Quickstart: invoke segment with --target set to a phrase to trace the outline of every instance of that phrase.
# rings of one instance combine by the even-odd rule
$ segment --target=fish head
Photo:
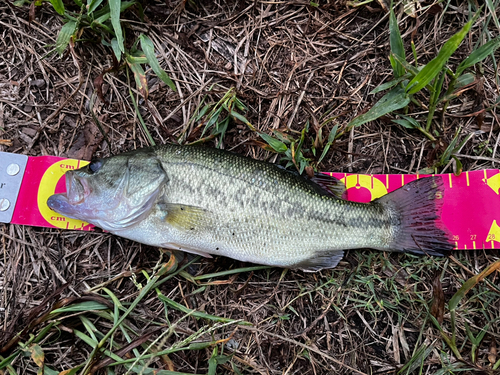
[[[124,229],[136,224],[149,213],[162,193],[164,184],[168,179],[160,161],[153,154],[146,152],[134,152],[106,158],[93,160],[83,168],[66,172],[66,193],[53,195],[48,199],[47,204],[51,209],[65,216],[85,221],[110,231]]]

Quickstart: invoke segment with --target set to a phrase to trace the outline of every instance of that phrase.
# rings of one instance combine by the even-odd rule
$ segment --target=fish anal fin
[[[345,251],[341,250],[329,250],[325,251],[318,252],[312,257],[296,264],[289,268],[300,269],[305,272],[316,272],[325,269],[335,268],[343,257]]]
[[[203,257],[208,258],[212,258],[213,257],[209,254],[205,252],[195,248],[189,246],[177,244],[175,243],[164,243],[166,244],[161,244],[161,247],[169,249],[178,251],[182,251],[193,254],[202,256]]]
[[[192,231],[207,223],[209,220],[210,212],[207,210],[200,207],[173,203],[166,203],[163,204],[167,214],[164,220],[165,222],[178,229],[184,231]]]

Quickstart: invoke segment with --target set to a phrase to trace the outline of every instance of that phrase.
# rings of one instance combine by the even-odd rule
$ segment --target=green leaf
[[[59,33],[56,43],[56,50],[59,54],[61,56],[67,47],[73,34],[75,33],[77,27],[77,23],[74,21],[69,21],[65,24],[64,24]]]
[[[61,15],[64,15],[64,5],[62,1],[63,0],[49,0],[53,7],[55,11]]]
[[[43,374],[48,375],[59,375],[59,371],[54,370],[47,366],[44,366]]]
[[[233,117],[246,124],[251,130],[255,131],[255,129],[254,127],[245,117],[238,113],[234,111],[231,111],[230,113]]]
[[[406,79],[409,79],[411,76],[410,72],[400,77],[384,83],[378,86],[368,94],[375,94],[379,92],[387,90],[393,87],[402,82]]]
[[[474,20],[474,19],[466,24],[461,30],[450,38],[443,46],[436,57],[427,64],[424,67],[408,84],[406,88],[407,93],[410,95],[414,94],[419,91],[431,82],[440,72],[450,57],[455,51],[461,43],[469,31]]]
[[[103,0],[91,0],[89,4],[88,2],[87,9],[88,9],[87,12],[89,15],[93,13],[97,7],[101,4]]]
[[[409,129],[414,129],[419,127],[418,123],[413,119],[412,120],[414,121],[411,121],[407,119],[394,119],[391,121],[402,126]]]
[[[165,83],[174,91],[176,91],[175,85],[167,74],[160,66],[155,54],[154,45],[150,38],[142,34],[141,34],[139,38],[141,42],[141,46],[147,59],[149,64],[157,76]]]
[[[454,175],[458,177],[462,173],[463,169],[463,167],[461,161],[454,155],[450,156],[455,160],[456,164],[456,170],[454,171]]]
[[[287,151],[288,147],[282,142],[276,139],[265,133],[259,133],[260,136],[278,153],[283,153]]]
[[[468,85],[472,84],[475,80],[475,76],[471,73],[466,73],[457,78],[459,79],[457,79],[455,82],[455,89],[459,89]]]
[[[459,76],[466,69],[470,67],[483,60],[497,49],[500,47],[500,36],[496,37],[475,50],[463,61],[459,65],[456,72],[456,76]]]
[[[405,107],[410,101],[410,99],[403,88],[399,86],[397,86],[385,95],[367,112],[359,116],[354,119],[347,125],[346,130],[356,126],[359,126],[370,121],[372,121],[382,116],[394,111]]]
[[[390,46],[392,54],[399,57],[402,60],[406,60],[404,46],[403,42],[394,12],[391,6],[390,15],[389,25],[390,35]],[[395,59],[390,59],[391,64],[393,68],[395,77],[398,78],[404,75],[405,71],[404,67]]]
[[[218,351],[216,345],[213,350],[212,356],[210,358],[208,362],[209,366],[208,372],[207,375],[216,375],[217,363],[218,365],[217,358]]]
[[[123,35],[120,20],[121,4],[121,0],[109,0],[110,13],[112,26],[117,40],[119,49],[123,53],[125,52]]]
[[[118,42],[116,38],[113,38],[111,41],[111,46],[116,58],[119,63],[121,59],[121,51],[119,47]]]

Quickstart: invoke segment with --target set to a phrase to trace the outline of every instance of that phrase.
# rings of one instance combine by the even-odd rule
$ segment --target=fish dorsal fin
[[[317,252],[310,258],[301,262],[296,264],[290,268],[300,269],[305,272],[316,272],[325,269],[335,268],[343,257],[344,253],[343,250],[327,250],[325,251]]]
[[[200,228],[200,226],[205,226],[210,220],[210,212],[207,210],[200,207],[182,204],[172,203],[163,203],[164,209],[166,210],[167,214],[164,220],[165,222],[178,229],[184,231],[194,231]]]
[[[313,177],[310,178],[310,180],[321,188],[327,195],[334,196],[340,199],[344,199],[343,196],[346,190],[346,187],[344,183],[338,179],[332,176],[326,174],[320,173],[315,173]]]

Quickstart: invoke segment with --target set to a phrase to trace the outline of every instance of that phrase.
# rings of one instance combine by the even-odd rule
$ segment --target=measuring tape
[[[9,153],[0,152],[0,222],[43,227],[88,231],[93,229],[92,225],[79,220],[71,219],[52,211],[46,204],[48,198],[55,193],[64,193],[66,189],[64,175],[67,170],[81,168],[89,162],[79,160],[50,156],[31,157]],[[500,221],[500,171],[496,169],[465,172],[458,176],[451,174],[432,175],[442,177],[445,187],[441,218],[451,233],[457,249],[491,249],[500,248]],[[339,173],[326,173],[341,180],[346,185],[348,201],[368,202],[401,187],[408,182],[431,175],[363,175]]]

